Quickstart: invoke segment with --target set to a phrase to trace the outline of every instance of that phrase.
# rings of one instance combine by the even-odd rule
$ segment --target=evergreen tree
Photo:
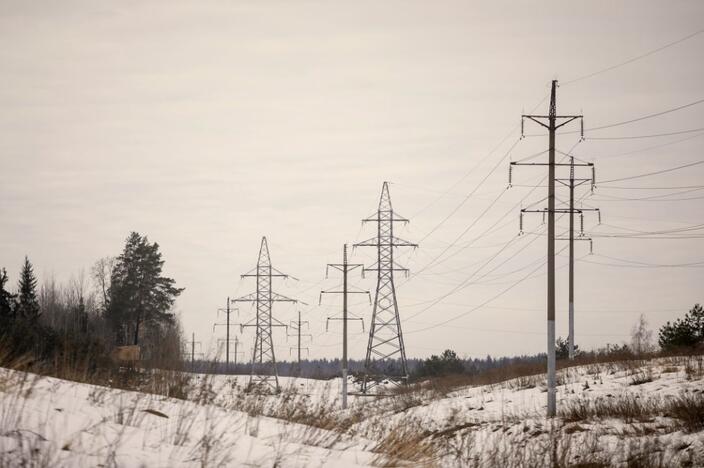
[[[422,362],[416,373],[419,376],[435,376],[455,374],[461,374],[464,370],[464,365],[453,350],[447,349],[440,356],[434,355]]]
[[[15,302],[16,296],[5,289],[5,286],[8,281],[7,271],[3,268],[0,272],[0,321],[6,323],[14,317]]]
[[[31,323],[37,322],[40,313],[40,308],[37,296],[37,280],[34,274],[32,265],[26,255],[25,261],[20,274],[19,285],[17,309],[17,315],[22,318]]]
[[[112,271],[108,306],[106,315],[117,338],[118,342],[138,344],[144,326],[169,324],[173,323],[174,315],[169,312],[177,296],[182,292],[184,288],[176,288],[174,280],[161,275],[164,262],[157,243],[150,244],[146,236],[145,237],[133,231],[127,239],[123,252],[117,259]]]
[[[567,339],[563,339],[560,337],[558,337],[555,344],[556,350],[556,359],[567,359],[569,356],[569,343]],[[574,347],[575,355],[579,354],[578,350],[579,346],[575,344]]]
[[[668,321],[659,331],[659,344],[663,350],[669,350],[687,347],[694,347],[700,344],[704,343],[704,310],[700,304],[695,304],[695,306],[686,314],[684,318],[675,320],[672,324]]]

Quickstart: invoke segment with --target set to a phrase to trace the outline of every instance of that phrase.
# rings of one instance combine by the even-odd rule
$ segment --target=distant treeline
[[[161,275],[164,263],[158,244],[150,242],[146,236],[133,232],[126,239],[122,254],[97,260],[87,276],[81,273],[62,285],[49,276],[40,284],[28,257],[23,261],[16,288],[12,288],[5,268],[0,268],[0,365],[21,360],[34,365],[38,363],[49,366],[81,366],[88,371],[109,366],[108,354],[113,347],[121,345],[139,345],[141,349],[141,364],[146,367],[179,369],[183,365],[197,372],[250,374],[250,363],[244,362],[225,368],[224,364],[201,360],[191,363],[184,359],[185,342],[179,321],[172,309],[176,299],[184,289],[175,286],[175,280]],[[460,358],[450,349],[426,359],[408,359],[407,364],[410,379],[417,379],[431,376],[455,374],[475,375],[510,365],[532,365],[546,360],[544,354],[508,357]],[[704,309],[698,303],[683,316],[664,325],[659,331],[657,344],[662,351],[671,352],[680,349],[701,349],[704,345]],[[278,375],[325,379],[341,375],[340,359],[306,359],[300,363],[283,361],[278,363]],[[638,355],[657,350],[646,322],[642,314],[632,331],[630,344],[612,345],[590,353],[631,353]],[[377,374],[402,375],[398,360],[374,364]],[[349,360],[349,372],[358,375],[364,372],[364,361]],[[557,339],[557,359],[567,358],[567,341]]]
[[[175,281],[162,275],[163,260],[157,243],[152,243],[145,237],[133,231],[126,240],[123,252],[117,256],[102,258],[95,262],[88,276],[82,272],[63,284],[58,284],[52,277],[46,278],[40,284],[29,258],[25,257],[17,283],[17,288],[13,291],[5,268],[0,269],[0,365],[22,361],[32,365],[81,367],[89,371],[110,365],[108,357],[113,346],[131,344],[140,345],[144,364],[155,367],[176,368],[182,364],[181,355],[184,342],[179,322],[172,309],[175,299],[184,289],[175,287]]]
[[[496,358],[492,357],[463,359],[457,358],[454,352],[448,350],[439,357],[442,364],[434,365],[436,361],[432,358],[424,359],[413,358],[407,360],[410,377],[417,378],[422,376],[431,375],[435,372],[442,373],[456,373],[476,374],[492,369],[515,363],[539,363],[545,360],[544,354],[503,357]],[[341,376],[341,359],[303,359],[299,367],[297,362],[284,361],[276,363],[279,376],[298,376],[306,378],[329,379]],[[251,369],[250,363],[239,363],[235,365],[231,362],[228,369],[224,362],[216,362],[196,359],[193,366],[190,361],[186,364],[186,369],[199,373],[238,374],[249,374]],[[347,364],[351,375],[362,375],[364,371],[364,360],[349,359]],[[398,360],[389,362],[386,370],[389,375],[400,375],[401,371],[400,364]],[[453,356],[448,361],[447,356]]]

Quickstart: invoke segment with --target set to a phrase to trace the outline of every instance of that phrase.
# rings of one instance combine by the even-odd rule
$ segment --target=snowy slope
[[[4,370],[0,375],[2,395],[0,410],[2,466],[18,466],[22,460],[39,459],[38,466],[116,466],[124,467],[217,466],[322,466],[343,467],[368,466],[373,455],[361,450],[353,443],[327,431],[260,416],[251,417],[245,412],[226,410],[215,405],[205,405],[159,396],[106,388]]]
[[[349,410],[339,409],[340,380],[320,381],[307,379],[281,378],[283,392],[278,395],[260,395],[243,392],[246,376],[193,376],[192,401],[76,383],[0,369],[0,465],[18,465],[23,460],[38,460],[37,466],[285,466],[342,467],[383,465],[430,466],[544,466],[554,459],[561,465],[592,462],[595,466],[626,465],[645,455],[659,457],[660,463],[647,466],[704,466],[704,431],[684,428],[677,418],[656,409],[681,395],[704,399],[704,375],[702,357],[582,366],[560,371],[558,393],[560,418],[545,420],[544,376],[520,378],[489,386],[467,387],[441,392],[426,387],[388,398],[351,397]],[[571,409],[618,403],[653,404],[652,414],[606,416],[567,411]]]

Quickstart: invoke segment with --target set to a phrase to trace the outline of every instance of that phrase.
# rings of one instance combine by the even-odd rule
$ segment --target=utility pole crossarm
[[[349,290],[345,292],[344,290],[329,290],[327,291],[322,291],[319,293],[324,294],[345,294],[343,293],[352,294],[365,294],[369,295],[371,291],[357,290],[358,291]]]
[[[273,292],[272,291],[271,296],[272,296],[270,300],[274,302],[286,302],[297,303],[300,302],[296,299],[290,298],[286,296]]]
[[[395,222],[410,223],[409,219],[403,217],[399,217],[395,211],[389,211],[392,215],[388,218],[380,218],[377,214],[371,215],[374,217],[369,217],[362,220],[362,223],[374,222],[387,221]]]
[[[549,212],[558,213],[580,213],[588,211],[594,211],[598,212],[602,211],[598,208],[575,208],[571,209],[567,208],[561,209],[563,208],[557,208],[552,210],[544,209],[521,209],[521,212],[526,213],[545,213]]]
[[[357,243],[353,244],[353,248],[360,247],[378,247],[381,245],[391,245],[394,247],[412,247],[417,248],[418,244],[407,241],[395,236],[390,237],[392,238],[383,241],[384,243],[380,245],[380,240],[376,237]]]
[[[578,167],[576,166],[583,167],[591,167],[595,165],[592,163],[577,163],[573,164],[567,163],[557,163],[551,164],[548,162],[522,162],[517,161],[513,162],[510,162],[510,165],[515,166],[564,166],[570,167],[573,166]]]
[[[271,292],[271,298],[268,300],[271,302],[290,302],[295,303],[300,302],[296,299],[290,298],[283,295],[277,293]],[[232,300],[230,301],[234,302],[256,302],[259,300],[261,300],[257,294],[258,293],[251,293]]]
[[[240,297],[239,298],[231,299],[231,302],[256,302],[257,298],[257,297],[256,293],[251,293]]]
[[[281,322],[277,319],[272,317],[272,322],[270,326],[273,327],[288,327],[289,326]],[[241,329],[249,327],[258,327],[259,325],[255,323],[251,323],[251,322],[256,319],[252,319],[249,323],[239,324],[241,328]]]

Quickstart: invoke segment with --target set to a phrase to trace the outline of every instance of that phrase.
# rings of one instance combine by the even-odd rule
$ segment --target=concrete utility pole
[[[547,274],[547,355],[548,359],[547,372],[547,417],[554,417],[556,413],[556,373],[555,350],[555,211],[555,169],[556,165],[555,156],[555,143],[556,131],[563,126],[575,120],[582,119],[582,115],[576,115],[558,116],[556,112],[556,96],[557,80],[552,80],[549,115],[522,115],[522,121],[528,119],[540,125],[548,130],[549,138],[548,145],[548,209],[541,212],[547,212],[548,217]],[[538,163],[526,163],[523,165],[546,165]],[[519,163],[511,163],[515,165]]]
[[[238,356],[244,356],[243,352],[238,350],[240,342],[236,335],[235,338],[228,341],[234,344],[234,351],[230,353],[234,357],[233,363],[236,369],[238,362]],[[224,344],[228,340],[219,337],[218,342],[218,346]],[[232,325],[238,325],[237,323]],[[229,369],[229,362],[228,367]]]
[[[196,354],[201,355],[199,356],[203,357],[203,353],[202,352],[196,353],[195,350],[196,343],[199,347],[200,350],[203,344],[199,341],[195,341],[195,333],[192,333],[192,340],[191,342],[187,342],[187,344],[190,344],[191,348],[190,356],[191,358],[191,371],[195,371],[195,358]],[[190,353],[183,353],[187,355]]]
[[[256,292],[234,299],[233,302],[250,302],[256,305],[256,317],[248,323],[242,324],[241,328],[253,326],[257,328],[252,355],[252,366],[248,388],[259,387],[272,389],[276,392],[280,390],[273,341],[273,327],[287,326],[271,316],[274,302],[288,302],[295,303],[299,301],[276,293],[272,291],[272,278],[289,278],[289,276],[272,267],[266,237],[262,237],[257,265],[252,271],[240,276],[256,278],[257,288]]]
[[[322,300],[322,294],[342,294],[343,298],[342,317],[328,317],[326,323],[326,332],[330,320],[342,320],[343,324],[342,374],[342,408],[346,410],[348,391],[347,387],[348,365],[348,327],[347,322],[350,320],[358,320],[362,321],[362,327],[364,331],[363,319],[356,317],[350,318],[348,314],[348,294],[357,294],[362,293],[368,295],[371,305],[371,297],[369,291],[354,290],[350,292],[348,284],[348,273],[357,268],[363,268],[363,264],[349,264],[347,256],[347,243],[343,248],[343,264],[328,264],[326,271],[326,279],[328,276],[329,268],[331,267],[342,272],[343,276],[343,287],[341,291],[321,291],[321,298],[319,304]]]
[[[237,362],[238,354],[241,352],[238,352],[238,348],[239,342],[238,337],[235,337],[234,343],[235,342],[234,361],[234,365],[237,366]]]
[[[229,371],[230,349],[230,342],[232,341],[230,338],[230,327],[237,324],[232,324],[230,320],[230,314],[234,312],[239,312],[238,308],[230,309],[230,299],[228,296],[226,304],[226,308],[222,308],[218,309],[218,313],[222,312],[226,314],[226,323],[215,323],[213,326],[213,332],[217,326],[226,326],[226,336],[225,340],[218,340],[219,342],[224,341],[226,349],[225,355],[226,367],[226,373],[230,372]],[[235,359],[236,357],[237,351],[235,351]]]
[[[289,327],[296,331],[297,341],[297,347],[290,347],[290,353],[292,349],[297,349],[297,358],[298,374],[300,377],[301,367],[301,352],[303,348],[307,353],[310,349],[306,347],[304,348],[301,347],[301,338],[306,337],[312,340],[312,334],[302,334],[302,327],[304,324],[308,326],[308,321],[301,321],[301,313],[302,312],[298,311],[298,321],[291,321]],[[292,336],[291,334],[286,336]]]
[[[574,164],[575,157],[570,155],[570,174],[569,179],[555,179],[559,182],[569,187],[570,196],[569,207],[569,236],[567,239],[563,238],[556,238],[556,240],[569,240],[569,307],[568,311],[569,315],[568,347],[569,359],[575,359],[575,336],[574,315],[575,311],[574,302],[574,286],[575,282],[574,267],[574,241],[590,241],[590,255],[592,252],[592,239],[584,235],[583,222],[583,211],[596,211],[599,218],[599,223],[601,223],[601,213],[599,208],[582,208],[576,209],[574,205],[575,200],[574,195],[575,188],[584,184],[590,181],[592,192],[595,186],[594,183],[595,178],[594,175],[595,168],[593,163]],[[592,176],[588,178],[575,179],[575,166],[582,166],[591,167],[592,171]],[[579,236],[575,239],[574,216],[576,213],[580,213],[580,231]]]

